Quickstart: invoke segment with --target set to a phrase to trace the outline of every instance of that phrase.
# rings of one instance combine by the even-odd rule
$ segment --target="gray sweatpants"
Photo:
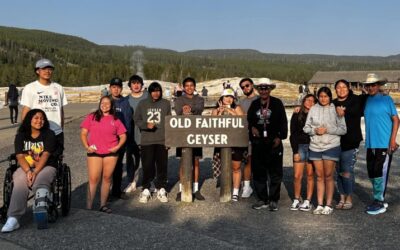
[[[13,179],[14,185],[10,202],[10,205],[7,213],[8,217],[15,217],[18,221],[23,214],[24,216],[27,206],[27,200],[30,190],[28,186],[27,181],[26,173],[19,167],[13,174]],[[36,188],[45,186],[50,189],[51,184],[55,178],[56,174],[56,168],[50,166],[46,166],[38,173],[32,187],[32,190],[35,194]]]

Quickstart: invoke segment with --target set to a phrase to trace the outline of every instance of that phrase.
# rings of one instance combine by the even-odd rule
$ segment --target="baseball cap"
[[[116,77],[115,77],[111,79],[109,83],[110,86],[114,85],[118,85],[118,86],[122,87],[123,83],[123,82],[120,78]]]
[[[222,96],[230,96],[234,97],[235,95],[235,94],[234,90],[230,88],[225,88],[227,89],[224,89],[221,95]]]
[[[48,59],[43,58],[43,59],[38,60],[35,65],[35,69],[42,69],[48,67],[50,67],[54,69],[55,68],[53,63]]]

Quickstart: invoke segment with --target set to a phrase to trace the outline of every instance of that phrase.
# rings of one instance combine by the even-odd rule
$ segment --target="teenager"
[[[141,157],[143,169],[143,176],[142,191],[139,198],[139,202],[146,204],[151,197],[150,189],[153,179],[157,192],[157,198],[162,202],[168,202],[168,198],[166,190],[167,181],[168,151],[165,145],[165,117],[171,114],[171,106],[169,101],[162,98],[162,86],[157,82],[152,82],[148,88],[149,98],[140,101],[136,110],[134,117],[134,121],[141,131]]]
[[[316,102],[315,96],[311,94],[307,94],[302,101],[299,112],[293,112],[293,114],[290,123],[290,142],[293,153],[294,185],[294,199],[290,209],[291,210],[311,211],[312,207],[311,200],[314,188],[314,173],[312,164],[309,158],[309,148],[310,138],[308,134],[304,133],[303,129],[305,125],[308,113],[311,108]],[[307,179],[307,190],[306,199],[302,203],[301,194],[302,179],[304,171],[306,167]]]
[[[312,212],[316,214],[330,215],[333,211],[332,204],[334,189],[334,171],[336,162],[338,162],[341,153],[340,144],[340,136],[346,134],[346,125],[344,117],[340,117],[337,115],[335,107],[332,103],[332,93],[328,87],[322,87],[317,91],[318,103],[311,108],[308,114],[305,126],[303,127],[304,132],[310,135],[310,145],[309,143],[310,154],[309,159],[312,160],[317,176],[317,193],[318,207]],[[324,207],[324,197],[326,200],[326,204]]]

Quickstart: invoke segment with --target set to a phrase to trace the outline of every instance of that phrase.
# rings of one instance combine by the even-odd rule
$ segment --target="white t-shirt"
[[[60,134],[62,132],[61,123],[61,111],[63,106],[67,105],[67,99],[62,86],[60,84],[52,82],[50,85],[42,85],[39,81],[35,81],[25,86],[22,93],[21,101],[21,105],[25,106],[31,109],[40,109],[45,112],[50,124],[50,129],[53,130],[56,135]]]

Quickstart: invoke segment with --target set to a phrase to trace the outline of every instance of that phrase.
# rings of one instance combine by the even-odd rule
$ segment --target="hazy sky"
[[[378,55],[383,56],[400,54],[400,1],[390,0],[371,1],[363,0],[284,0],[277,1],[259,0],[144,0],[140,1],[96,0],[71,0],[65,1],[53,0],[41,1],[16,0],[1,2],[0,25],[32,29],[37,29],[78,36],[98,44],[119,45],[140,45],[184,51],[194,49],[218,49],[227,48],[256,49],[263,52],[276,53],[355,55]]]

